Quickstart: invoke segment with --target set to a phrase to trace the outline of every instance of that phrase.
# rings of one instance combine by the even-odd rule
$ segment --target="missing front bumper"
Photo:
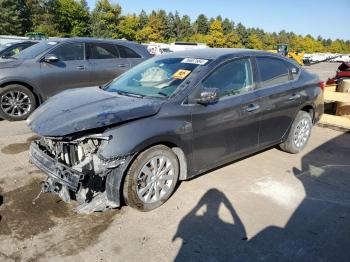
[[[47,174],[48,178],[43,184],[42,192],[52,192],[58,194],[63,201],[68,202],[72,199],[77,200],[81,205],[74,209],[78,213],[88,214],[97,211],[103,211],[109,208],[115,208],[120,206],[120,191],[123,175],[132,157],[131,155],[124,158],[111,160],[105,164],[105,168],[101,176],[95,174],[90,171],[83,173],[72,168],[49,155],[44,146],[38,141],[33,141],[30,147],[29,154],[30,162]]]
[[[32,141],[29,152],[29,159],[31,163],[32,163],[44,172],[54,181],[66,187],[73,192],[77,192],[79,189],[80,183],[84,178],[84,174],[77,171],[61,163],[55,159],[51,157],[41,150],[37,141]]]

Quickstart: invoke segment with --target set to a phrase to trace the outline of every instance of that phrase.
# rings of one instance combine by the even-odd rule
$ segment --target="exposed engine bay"
[[[119,201],[114,201],[113,197],[107,197],[106,186],[112,184],[107,182],[108,176],[116,175],[113,171],[125,163],[125,158],[107,159],[103,159],[99,154],[108,143],[111,137],[104,137],[101,135],[91,135],[73,140],[66,140],[59,138],[42,138],[33,142],[30,148],[30,161],[46,173],[48,177],[42,184],[42,192],[46,193],[51,192],[58,194],[63,201],[68,202],[75,200],[82,204],[75,209],[78,213],[90,213],[94,211],[102,211],[107,208],[113,208],[119,206]]]

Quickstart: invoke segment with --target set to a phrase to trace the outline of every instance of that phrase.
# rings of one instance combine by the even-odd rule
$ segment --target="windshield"
[[[4,45],[0,45],[0,51],[1,51],[7,48],[13,44],[2,44]]]
[[[54,46],[58,44],[58,42],[52,41],[44,41],[37,44],[35,44],[29,47],[13,57],[21,59],[32,59],[38,56],[47,50]]]
[[[144,62],[132,69],[128,71],[121,76],[112,81],[110,84],[105,87],[105,90],[109,92],[116,92],[120,94],[151,97],[167,97],[174,93],[177,88],[197,67],[205,65],[208,61],[203,59],[181,58],[154,58]]]

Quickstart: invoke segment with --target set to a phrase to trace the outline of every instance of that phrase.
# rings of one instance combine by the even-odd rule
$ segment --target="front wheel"
[[[35,110],[36,106],[36,101],[34,96],[32,92],[27,88],[21,85],[15,84],[11,84],[0,89],[0,117],[10,121],[15,121],[24,120],[28,118],[31,113]]]
[[[162,145],[158,145],[148,149],[143,152],[134,160],[129,169],[125,178],[123,189],[123,195],[125,200],[128,205],[141,211],[150,211],[160,206],[167,201],[174,191],[179,175],[179,164],[178,159],[174,152],[168,147]]]
[[[304,111],[299,111],[291,127],[287,140],[279,145],[279,146],[282,150],[293,154],[298,153],[304,149],[310,137],[312,128],[312,119],[309,113],[308,113]]]

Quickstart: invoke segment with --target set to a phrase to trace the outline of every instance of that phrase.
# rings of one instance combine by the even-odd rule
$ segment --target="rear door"
[[[49,63],[42,61],[40,65],[41,69],[40,85],[45,89],[45,94],[51,96],[63,90],[71,88],[82,87],[86,87],[91,85],[90,68],[89,64],[85,58],[85,46],[83,42],[72,42],[70,43],[64,43],[58,46],[54,50],[50,50],[50,54],[55,55],[59,59],[57,62]]]
[[[92,81],[93,85],[101,85],[106,83],[110,81],[124,72],[130,68],[130,65],[127,59],[120,58],[119,52],[117,48],[114,44],[106,43],[88,43],[88,56],[89,62],[92,68]]]
[[[261,126],[260,127],[259,143],[261,147],[263,147],[277,143],[283,138],[292,123],[301,102],[301,97],[299,91],[293,85],[289,68],[284,60],[273,57],[257,57],[256,60],[257,66],[259,73],[259,87],[256,93],[259,98],[260,110],[259,114]]]
[[[203,81],[201,89],[210,88],[218,88],[220,91],[220,98],[217,103],[206,105],[193,105],[192,112],[193,138],[193,150],[194,170],[199,171],[209,168],[219,162],[235,158],[255,150],[258,145],[259,122],[256,116],[259,111],[258,99],[255,94],[252,65],[250,58],[242,58],[244,59],[232,60],[220,66],[211,73],[207,79]]]
[[[120,57],[120,66],[122,66],[124,64],[128,64],[130,68],[147,59],[143,58],[135,51],[130,47],[129,47],[122,45],[116,45],[119,51]]]

